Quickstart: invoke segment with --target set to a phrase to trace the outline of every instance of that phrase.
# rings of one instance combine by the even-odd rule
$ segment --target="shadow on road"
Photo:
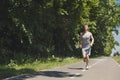
[[[69,69],[80,70],[84,70],[84,68],[67,68]]]
[[[68,77],[72,77],[74,76],[79,77],[83,75],[79,74],[81,75],[70,74],[69,72],[65,72],[55,71],[47,71],[39,73],[39,75],[50,77],[55,77],[59,78]]]
[[[33,78],[37,76],[41,76],[53,78],[59,78],[72,77],[80,77],[84,75],[80,74],[77,74],[79,75],[73,74],[71,74],[68,72],[54,71],[44,71],[40,72],[37,72],[30,74],[19,76],[13,78],[5,79],[3,80],[24,80],[28,78]]]
[[[18,70],[17,70],[13,68],[12,68],[2,67],[4,68],[0,68],[0,80],[4,80],[3,79],[7,80],[8,79],[4,79],[8,77],[20,75],[20,74],[31,73],[36,72],[34,70],[26,68]],[[11,78],[11,80],[12,80],[12,79]]]

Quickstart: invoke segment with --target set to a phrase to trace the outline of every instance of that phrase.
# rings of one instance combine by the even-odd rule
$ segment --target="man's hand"
[[[93,45],[94,44],[90,44],[91,48]]]
[[[82,48],[82,45],[80,43],[80,48]]]

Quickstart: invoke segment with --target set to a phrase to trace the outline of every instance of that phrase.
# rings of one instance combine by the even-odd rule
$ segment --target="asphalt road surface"
[[[44,70],[42,71],[30,74],[27,74],[13,77],[4,79],[5,80],[120,80],[120,65],[111,58],[109,57],[103,57],[105,58],[101,58],[91,59],[90,61],[89,68],[90,66],[89,70],[85,70],[84,68],[85,64],[84,62],[80,62],[64,66],[55,68],[53,69]]]

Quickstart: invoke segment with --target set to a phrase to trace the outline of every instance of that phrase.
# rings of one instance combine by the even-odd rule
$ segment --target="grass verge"
[[[120,56],[114,56],[113,59],[116,60],[120,65]]]
[[[41,60],[37,60],[37,59],[34,61],[27,63],[25,63],[20,65],[16,64],[12,59],[11,62],[7,65],[0,65],[0,80],[8,77],[19,75],[27,73],[36,72],[37,72],[44,69],[48,69],[56,67],[65,65],[81,61],[81,59],[79,58],[70,57],[68,58],[63,58],[65,59],[61,58],[49,58],[46,60],[45,61]]]

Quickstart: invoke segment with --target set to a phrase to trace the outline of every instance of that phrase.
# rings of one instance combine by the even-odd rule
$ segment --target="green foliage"
[[[99,55],[106,54],[104,55],[108,55],[112,52],[111,51],[115,44],[114,38],[112,34],[112,31],[116,31],[117,34],[116,26],[120,26],[120,8],[118,2],[117,4],[115,0],[1,0],[0,5],[0,52],[1,56],[0,61],[2,64],[5,60],[7,64],[10,60],[18,59],[17,60],[21,62],[21,63],[25,61],[26,59],[25,57],[29,58],[29,56],[33,56],[31,57],[36,58],[50,57],[53,55],[61,57],[72,56],[79,56],[80,52],[79,45],[79,32],[82,31],[82,25],[85,24],[89,24],[90,28],[90,30],[93,34],[95,39],[95,43],[92,50],[93,55],[97,53]],[[20,55],[22,57],[17,57]],[[23,57],[24,59],[21,58]]]
[[[33,72],[39,72],[40,70],[54,68],[55,67],[62,66],[68,64],[69,64],[81,61],[81,59],[79,58],[70,57],[62,59],[63,58],[60,58],[54,57],[54,61],[53,58],[50,58],[46,59],[46,57],[43,61],[43,59],[37,60],[39,59],[33,60],[33,61],[22,64],[18,64],[14,62],[16,61],[12,60],[11,61],[8,65],[3,65],[1,66],[0,64],[0,78],[1,80],[6,78],[19,75]],[[45,59],[46,61],[47,62],[44,61]]]

